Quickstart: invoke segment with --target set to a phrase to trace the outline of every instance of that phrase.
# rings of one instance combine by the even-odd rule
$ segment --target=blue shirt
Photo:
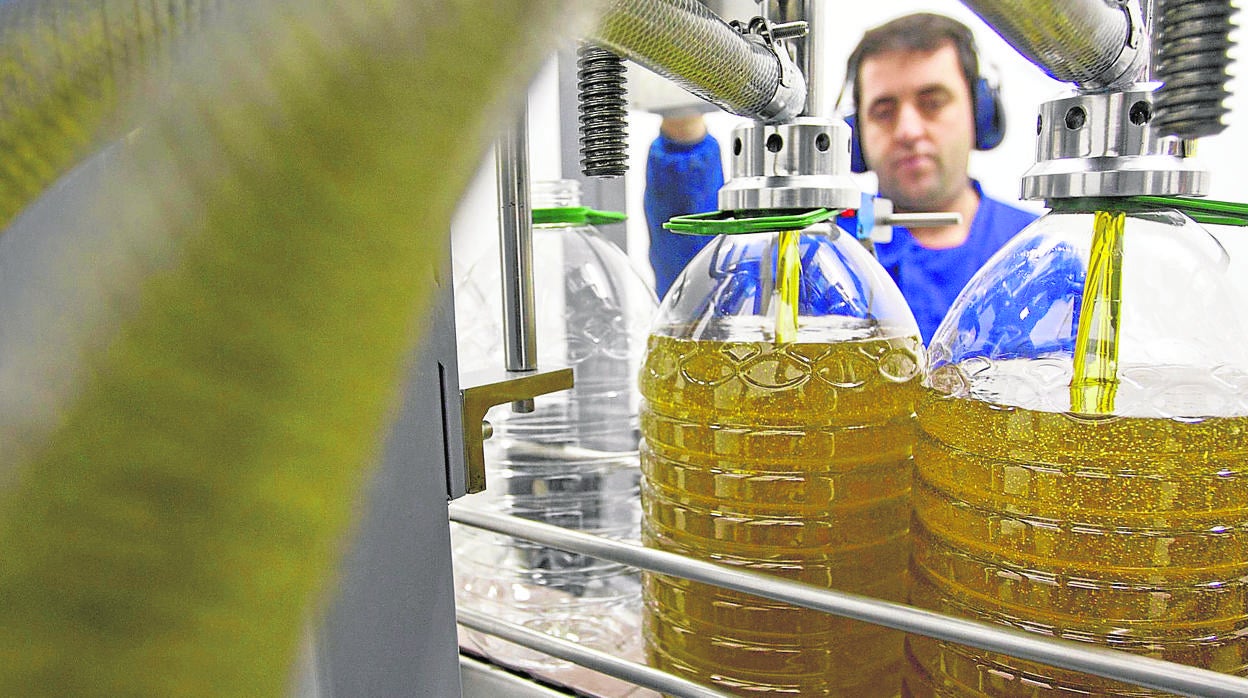
[[[655,290],[661,300],[687,263],[715,236],[682,235],[664,229],[661,225],[676,216],[718,210],[717,194],[724,181],[719,142],[709,134],[697,144],[676,143],[661,135],[652,143],[647,159],[645,188],[643,196],[644,209],[650,234],[649,258],[655,275]]]
[[[891,243],[876,244],[877,258],[897,284],[913,312],[925,343],[929,342],[954,300],[974,274],[1012,237],[1037,218],[1036,214],[1009,205],[985,196],[978,182],[971,181],[980,198],[980,204],[971,224],[967,240],[959,246],[945,249],[931,249],[922,247],[907,229],[895,226]]]

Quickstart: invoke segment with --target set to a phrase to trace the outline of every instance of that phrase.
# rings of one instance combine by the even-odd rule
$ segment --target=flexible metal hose
[[[10,0],[0,3],[0,115],[0,148],[6,153],[0,166],[0,230],[34,197],[84,155],[129,126],[118,121],[117,105],[137,88],[141,79],[168,67],[171,54],[190,37],[220,18],[228,4],[222,0],[172,0],[144,3],[127,0]]]
[[[1220,133],[1225,127],[1221,118],[1229,111],[1222,102],[1228,97],[1230,33],[1234,8],[1225,0],[1158,0],[1154,29],[1153,62],[1154,77],[1164,85],[1157,91],[1154,125],[1161,133],[1191,139]]]
[[[1029,0],[963,0],[964,4],[977,14],[1019,52],[1057,80],[1074,83],[1078,87],[1097,90],[1125,87],[1135,82],[1147,65],[1148,55],[1144,42],[1144,31],[1122,6],[1103,0],[1056,0],[1040,3]]]
[[[0,594],[0,696],[286,695],[300,633],[325,598],[354,522],[435,287],[447,282],[440,267],[452,213],[490,141],[523,98],[521,93],[556,40],[584,34],[584,4],[566,0],[270,0],[254,4],[230,32],[206,32],[172,55],[159,99],[135,87],[144,78],[118,66],[139,66],[156,44],[126,38],[177,35],[138,12],[130,29],[115,23],[120,6],[169,8],[169,1],[47,0],[47,15],[34,2],[24,32],[3,21],[7,50],[4,77],[6,124],[5,162],[55,144],[55,132],[91,144],[111,113],[136,115],[126,137],[113,143],[94,187],[61,179],[6,227],[0,241]],[[50,181],[63,159],[44,167],[23,167],[15,176]],[[420,507],[444,506],[446,493],[431,490]],[[88,77],[89,55],[112,61]]]
[[[733,113],[770,122],[786,121],[800,114],[805,102],[806,85],[799,73],[786,74],[775,53],[759,42],[747,39],[696,0],[599,0],[605,8],[600,26],[593,38],[607,48],[679,84],[690,92]]]

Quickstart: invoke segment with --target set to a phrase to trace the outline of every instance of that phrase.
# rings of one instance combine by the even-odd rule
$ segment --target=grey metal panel
[[[427,320],[423,347],[417,352],[403,396],[402,408],[388,439],[366,501],[361,504],[363,516],[349,552],[342,564],[339,583],[316,640],[320,695],[330,698],[409,696],[439,698],[461,696],[447,504],[447,462],[462,468],[462,443],[448,443],[444,433],[444,417],[454,440],[460,412],[457,402],[443,415],[443,380],[458,388],[449,254],[444,260],[440,301]]]

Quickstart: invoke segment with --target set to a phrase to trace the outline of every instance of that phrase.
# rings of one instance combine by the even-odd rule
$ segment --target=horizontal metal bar
[[[568,698],[568,692],[546,686],[518,673],[513,673],[499,666],[473,657],[461,652],[459,658],[461,681],[461,698],[494,698],[502,696],[508,698]]]
[[[680,678],[668,673],[512,623],[500,620],[481,612],[459,607],[456,612],[457,622],[468,628],[499,637],[512,642],[634,684],[680,698],[732,698],[728,695]]]
[[[925,636],[953,642],[1037,662],[1182,695],[1205,698],[1248,695],[1248,680],[1199,668],[1058,639],[1037,636],[1032,633],[957,618],[907,606],[785,580],[758,573],[739,570],[670,553],[511,516],[475,511],[453,503],[449,508],[452,521],[643,569],[688,579]]]
[[[963,221],[961,214],[949,212],[933,212],[931,213],[894,213],[878,216],[876,220],[876,226],[902,226],[910,228],[933,227],[940,227],[959,224]]]

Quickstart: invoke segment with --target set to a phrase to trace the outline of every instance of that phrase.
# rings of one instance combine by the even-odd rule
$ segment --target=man
[[[897,212],[957,212],[963,215],[961,224],[939,228],[894,229],[893,242],[876,245],[877,257],[897,283],[915,315],[924,341],[929,342],[955,298],[973,275],[1004,243],[1038,216],[985,196],[979,184],[967,175],[970,148],[988,149],[998,144],[1002,136],[1001,109],[993,90],[980,78],[972,31],[964,25],[940,14],[918,13],[895,19],[867,32],[851,55],[846,75],[853,86],[855,117],[856,170],[873,169],[878,175],[879,195],[892,201]],[[658,277],[661,263],[679,271],[690,258],[652,241],[660,235],[674,236],[661,229],[662,215],[651,216],[651,198],[661,195],[672,199],[715,191],[722,180],[710,181],[708,173],[692,166],[692,151],[679,151],[659,142],[652,147],[647,176],[647,212],[652,234],[651,257]],[[667,215],[716,209],[712,194],[702,206],[688,205]],[[853,221],[840,221],[852,229]]]
[[[1009,239],[1037,216],[988,197],[967,172],[970,149],[994,147],[1001,138],[1000,107],[991,89],[980,79],[972,32],[965,25],[945,16],[923,13],[900,17],[867,32],[849,58],[846,76],[853,86],[857,143],[865,166],[877,173],[880,196],[892,200],[896,212],[958,212],[963,223],[935,228],[895,228],[892,242],[876,245],[878,259],[896,281],[914,313],[924,341],[928,343],[955,298],[978,269]]]

